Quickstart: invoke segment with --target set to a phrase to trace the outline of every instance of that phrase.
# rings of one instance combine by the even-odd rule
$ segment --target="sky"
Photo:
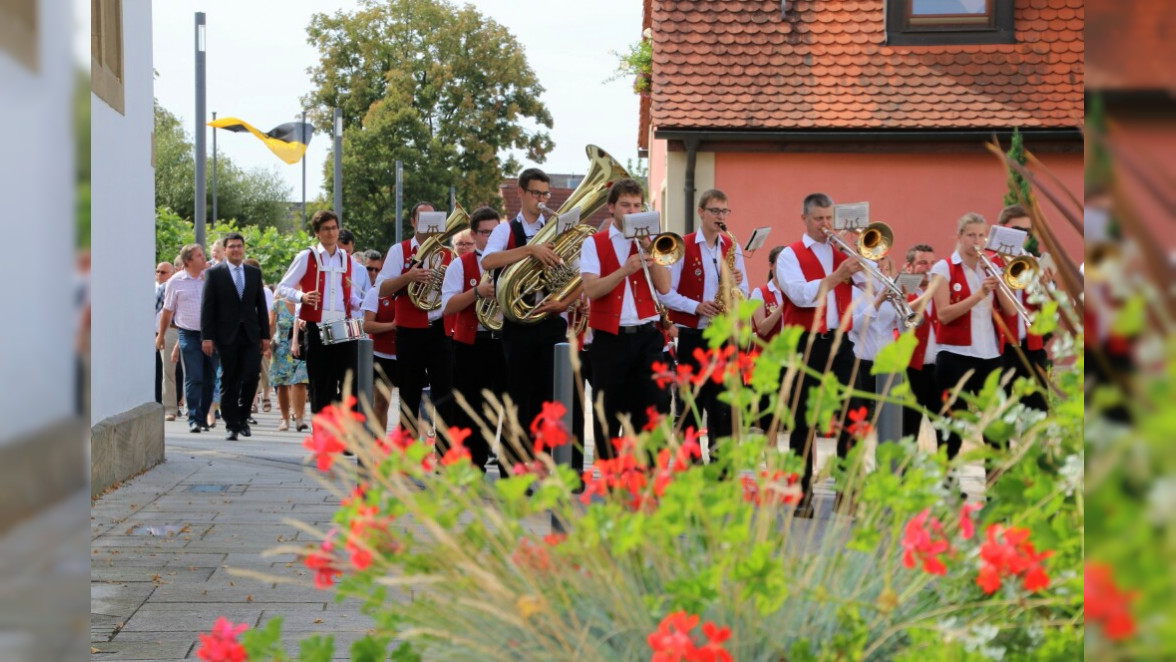
[[[265,131],[300,115],[299,99],[311,90],[307,69],[318,63],[316,52],[307,42],[305,29],[314,12],[352,11],[357,3],[334,0],[285,0],[278,2],[168,0],[153,3],[155,96],[163,106],[178,116],[191,135],[195,113],[193,32],[195,11],[207,13],[207,109],[221,117],[236,116]],[[523,3],[516,0],[476,0],[472,3],[480,12],[506,26],[525,47],[527,59],[545,90],[540,97],[555,119],[551,134],[556,146],[541,166],[549,173],[583,173],[588,163],[583,147],[596,143],[622,163],[637,156],[638,97],[632,92],[630,79],[605,82],[615,71],[618,59],[609,51],[624,52],[641,37],[641,0],[554,1],[543,3]],[[292,200],[301,196],[301,166],[282,163],[253,136],[220,131],[217,150],[245,168],[275,168],[290,186]],[[323,162],[327,159],[330,136],[316,133],[307,152],[307,197],[313,199],[321,187]],[[89,9],[81,6],[80,15],[88,18]],[[211,152],[211,128],[207,140]]]

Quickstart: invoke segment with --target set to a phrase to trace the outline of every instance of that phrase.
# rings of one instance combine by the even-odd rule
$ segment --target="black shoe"
[[[210,430],[210,427],[207,425],[200,425],[200,428],[201,430],[206,432]]]
[[[230,430],[225,437],[225,441],[238,441],[238,432],[234,430]]]
[[[253,425],[258,424],[257,420],[252,416],[248,416],[246,420],[247,420],[247,423]]]
[[[238,431],[241,436],[246,437],[251,437],[251,427],[247,424],[242,426]]]
[[[189,422],[189,429],[190,433],[200,433],[202,430],[201,426],[195,422]]]

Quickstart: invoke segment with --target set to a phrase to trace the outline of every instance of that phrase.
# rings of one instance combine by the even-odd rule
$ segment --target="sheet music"
[[[917,291],[922,285],[925,276],[924,274],[902,273],[895,277],[896,284],[905,292],[909,294]]]
[[[996,225],[991,228],[989,237],[985,248],[1004,255],[1018,256],[1024,254],[1023,245],[1028,233],[1022,230],[1005,226]]]
[[[650,211],[624,215],[624,237],[631,239],[637,237],[652,237],[660,233],[660,212],[656,211]]]
[[[834,217],[833,226],[835,230],[863,230],[869,225],[869,202],[858,202],[854,203],[838,204],[834,205]]]
[[[568,212],[558,217],[557,234],[561,234],[567,230],[579,224],[580,220],[580,208],[578,205]]]
[[[771,226],[762,226],[754,229],[747,242],[744,248],[744,253],[751,253],[761,249],[771,231]]]
[[[444,232],[445,224],[447,216],[445,212],[431,211],[433,212],[420,212],[418,218],[417,232],[421,234],[439,234]]]

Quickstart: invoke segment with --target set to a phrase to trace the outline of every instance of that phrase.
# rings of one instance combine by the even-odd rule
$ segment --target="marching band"
[[[848,234],[834,223],[834,200],[814,192],[801,202],[799,236],[769,251],[769,281],[750,289],[744,259],[759,246],[741,246],[725,224],[733,208],[725,192],[713,188],[698,196],[698,229],[685,237],[630,228],[634,215],[647,211],[644,189],[598,148],[589,147],[594,169],[561,210],[550,210],[551,179],[537,167],[524,170],[518,180],[520,207],[508,223],[491,207],[452,213],[442,233],[423,233],[420,215],[434,210],[429,202],[418,203],[410,213],[415,235],[362,262],[340,249],[338,217],[320,210],[311,223],[319,244],[299,254],[277,290],[300,303],[314,412],[339,398],[345,369],[337,344],[324,344],[321,326],[358,316],[373,342],[375,377],[385,394],[399,386],[400,424],[417,436],[429,434],[423,420],[475,430],[467,444],[475,465],[484,471],[497,449],[503,474],[532,459],[529,444],[502,443],[495,450],[478,428],[504,439],[526,437],[531,422],[553,398],[554,345],[572,340],[604,417],[594,414],[597,459],[616,456],[612,441],[671,411],[671,395],[652,378],[667,349],[678,362],[700,371],[708,344],[702,335],[713,319],[747,298],[758,303],[751,320],[754,337],[766,343],[787,327],[800,327],[799,351],[813,370],[800,376],[783,408],[799,413],[786,433],[790,449],[806,459],[802,490],[811,495],[813,445],[818,432],[806,423],[807,400],[826,374],[863,392],[875,390],[870,367],[881,351],[908,329],[918,341],[905,376],[920,407],[935,414],[968,406],[954,391],[977,393],[994,370],[1041,378],[1048,366],[1043,337],[1031,334],[1033,308],[1027,286],[1045,286],[1036,261],[988,249],[989,223],[971,212],[957,220],[954,252],[937,262],[930,244],[911,245],[900,268],[895,266],[889,227],[878,222]],[[732,411],[720,384],[707,379],[692,408],[678,407],[676,423],[706,437],[712,459],[732,433]],[[1016,204],[1002,211],[999,225],[1027,234],[1030,214]],[[923,416],[918,409],[906,408],[901,419],[903,435],[918,435]],[[584,383],[577,390],[575,436],[583,443]],[[837,432],[837,455],[844,458],[853,440],[843,425]],[[488,406],[487,393],[518,408],[513,417]],[[443,243],[458,233],[474,246],[458,254]],[[941,442],[952,459],[960,452],[960,437],[947,433]],[[602,206],[609,216],[598,228],[582,224]],[[377,421],[386,428],[388,397],[376,399]],[[757,425],[774,435],[778,417],[763,415]],[[431,393],[431,416],[421,416],[422,391]],[[1025,404],[1046,410],[1044,396],[1036,393]],[[577,206],[580,222],[562,223]],[[455,403],[458,392],[476,417]],[[1030,234],[1023,247],[1028,254],[1036,247]],[[759,410],[772,413],[767,396]],[[368,283],[366,295],[351,283]],[[582,452],[572,460],[582,470]]]

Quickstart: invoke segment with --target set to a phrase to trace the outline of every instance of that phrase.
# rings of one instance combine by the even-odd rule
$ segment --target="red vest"
[[[924,322],[915,328],[915,336],[917,340],[917,344],[908,367],[919,370],[923,369],[926,351],[929,340],[930,332],[934,323],[935,316],[933,309],[933,304],[930,302],[924,312]],[[911,292],[907,297],[908,302],[913,302],[919,295]]]
[[[940,344],[956,346],[968,346],[972,344],[971,314],[969,310],[948,324],[940,323],[936,329],[937,340]],[[949,261],[951,278],[949,282],[949,303],[954,304],[967,299],[972,293],[967,279],[963,262],[953,263]],[[995,318],[993,320],[994,332],[996,331]]]
[[[470,345],[475,343],[478,322],[476,314],[476,299],[474,303],[452,316],[454,325],[452,336],[455,341]],[[474,251],[460,257],[464,279],[461,292],[465,293],[477,285],[481,277],[481,272],[478,265],[477,255]]]
[[[393,330],[371,335],[374,351],[385,355],[396,356],[396,332],[394,328]],[[382,323],[394,322],[396,318],[396,308],[393,297],[378,297],[378,309],[375,314],[374,321]]]
[[[393,295],[396,301],[396,316],[398,327],[406,328],[423,329],[429,327],[428,313],[417,308],[412,302],[408,294],[408,285]],[[403,259],[402,274],[408,270],[412,265],[417,249],[412,246],[412,238],[404,240],[401,245]],[[446,251],[443,254],[443,264],[448,265],[452,257],[452,252]]]
[[[705,275],[701,253],[701,244],[697,243],[702,236],[701,229],[684,238],[685,248],[682,270],[677,289],[678,293],[687,298],[701,303],[705,287],[704,279]],[[700,320],[698,315],[672,310],[668,311],[670,319],[677,324],[691,328],[697,328]],[[730,242],[723,242],[722,255],[725,260],[732,247]]]
[[[303,293],[319,291],[322,298],[318,307],[304,304],[300,306],[299,317],[305,321],[320,322],[322,318],[322,306],[325,300],[325,289],[319,281],[318,263],[315,257],[315,249],[308,249],[306,271],[300,282],[300,288]],[[352,260],[343,250],[345,266],[345,270],[342,281],[344,311],[347,318],[351,318],[351,288]],[[337,248],[337,253],[342,250]]]
[[[821,280],[827,276],[819,260],[810,248],[801,240],[794,243],[790,247],[797,258],[803,274],[807,281]],[[806,332],[813,329],[816,307],[802,308],[793,303],[784,310],[784,326],[801,326]],[[839,315],[844,315],[852,304],[852,286],[848,283],[842,283],[833,288]],[[827,311],[822,310],[822,315],[816,326],[816,332],[821,333],[828,331],[826,317]],[[834,271],[847,257],[838,250],[832,250]],[[848,332],[852,327],[852,316],[845,320],[844,331]]]
[[[630,287],[633,293],[638,319],[642,319],[657,315],[657,308],[652,298],[649,285],[645,283],[643,271],[637,271],[618,283],[607,296],[592,301],[590,309],[589,326],[594,330],[617,334],[624,298],[625,288]],[[607,229],[592,236],[591,240],[595,242],[601,270],[600,277],[605,277],[621,268],[620,267]],[[629,256],[636,253],[636,245],[631,245]]]
[[[788,305],[791,303],[786,297],[778,296],[767,284],[756,288],[756,291],[760,292],[763,298],[765,311],[769,317],[779,305]],[[756,329],[756,335],[766,342],[770,340],[780,333],[783,327],[783,317],[782,315],[781,322],[771,329],[767,335],[761,334]]]

